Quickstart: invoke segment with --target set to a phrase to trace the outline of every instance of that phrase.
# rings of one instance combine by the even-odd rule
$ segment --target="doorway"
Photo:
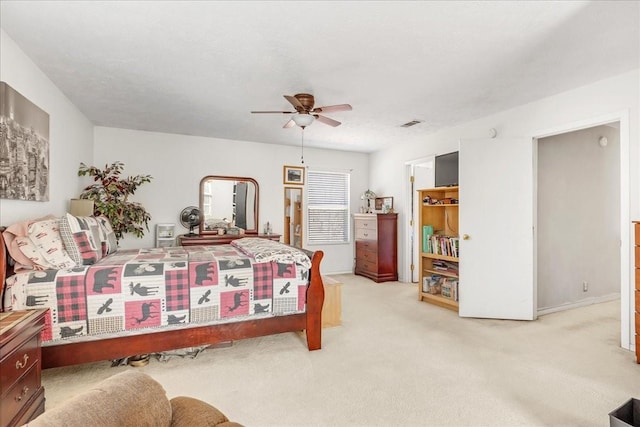
[[[537,156],[537,310],[539,315],[620,298],[620,139],[619,124],[617,122],[537,139]]]
[[[412,283],[417,283],[419,279],[418,268],[420,264],[419,258],[420,252],[420,239],[415,237],[422,235],[418,229],[419,225],[417,218],[417,214],[421,202],[417,197],[416,190],[433,188],[435,184],[434,167],[434,156],[430,156],[425,158],[414,160],[406,164],[406,173],[407,191],[408,197],[404,198],[407,202],[406,211],[410,213],[409,217],[412,221],[407,221],[405,240],[408,244],[407,247],[411,249],[405,252],[405,261],[403,264],[406,268],[405,273],[406,281]]]
[[[571,123],[534,133],[534,151],[538,146],[537,141],[543,138],[596,127],[603,125],[608,125],[616,129],[619,140],[618,160],[619,164],[618,175],[618,181],[619,207],[617,223],[619,227],[618,254],[619,252],[619,280],[618,284],[620,299],[620,344],[623,349],[634,350],[634,341],[632,319],[633,307],[634,303],[632,298],[633,288],[631,282],[631,238],[632,228],[629,215],[630,207],[629,191],[630,187],[630,171],[629,167],[630,141],[629,110],[623,110],[602,116]],[[534,262],[534,283],[538,284],[539,280],[537,276],[538,264],[537,256]],[[539,172],[537,165],[537,156],[534,156],[534,171]],[[537,248],[537,237],[533,244]],[[534,191],[534,197],[538,194]],[[538,253],[536,248],[534,254]],[[585,305],[592,302],[587,301]],[[534,180],[538,180],[536,175]]]

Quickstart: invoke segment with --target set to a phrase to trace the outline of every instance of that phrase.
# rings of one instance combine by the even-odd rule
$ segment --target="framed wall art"
[[[304,185],[304,167],[290,166],[283,166],[283,180],[284,184]]]
[[[9,199],[33,201],[49,201],[49,115],[15,90],[4,82],[0,82],[0,199]]]

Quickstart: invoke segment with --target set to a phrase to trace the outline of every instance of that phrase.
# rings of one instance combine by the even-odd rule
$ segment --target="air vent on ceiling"
[[[400,126],[406,128],[407,128],[418,124],[423,122],[423,120],[412,120]]]

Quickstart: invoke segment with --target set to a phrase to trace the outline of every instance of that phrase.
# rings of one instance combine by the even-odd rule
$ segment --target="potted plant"
[[[95,182],[85,188],[79,198],[94,200],[94,215],[103,215],[108,218],[118,241],[127,233],[131,233],[140,238],[144,236],[145,228],[148,232],[148,222],[152,217],[140,203],[128,201],[129,196],[134,194],[140,185],[150,182],[152,178],[150,175],[137,175],[124,178],[121,176],[125,164],[116,160],[102,170],[94,166],[88,166],[81,162],[78,172],[78,176],[91,176]]]

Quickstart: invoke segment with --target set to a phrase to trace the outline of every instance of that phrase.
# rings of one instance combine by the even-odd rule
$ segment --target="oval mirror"
[[[244,229],[246,234],[258,234],[258,211],[259,191],[258,184],[253,178],[220,176],[205,176],[200,183],[200,209],[201,215],[200,234],[217,234],[220,223],[235,223],[235,226]]]

